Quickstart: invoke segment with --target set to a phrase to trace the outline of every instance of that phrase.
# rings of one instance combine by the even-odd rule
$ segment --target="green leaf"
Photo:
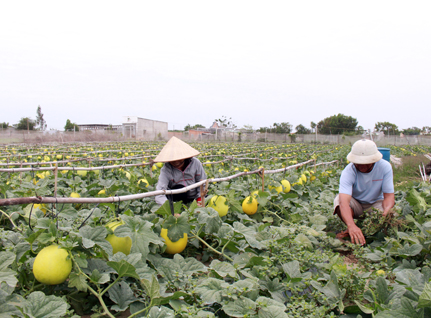
[[[110,281],[110,275],[107,273],[100,273],[99,270],[95,269],[94,269],[90,277],[91,281],[97,284],[104,284]]]
[[[154,213],[161,215],[164,219],[166,219],[170,216],[173,216],[170,207],[169,200],[168,200],[164,202]],[[181,212],[182,207],[182,203],[180,202],[175,202],[173,203],[174,209],[174,214],[180,214]]]
[[[289,262],[281,265],[284,272],[287,276],[289,280],[289,281],[295,278],[301,278],[302,276],[300,270],[299,262],[296,260]]]
[[[86,277],[83,275],[72,272],[69,277],[68,286],[68,287],[73,288],[74,286],[77,290],[86,292],[88,287],[86,280]]]
[[[128,236],[131,237],[132,241],[131,253],[140,253],[145,260],[150,251],[149,248],[150,243],[163,246],[165,241],[152,230],[153,224],[143,219],[139,216],[131,217],[124,215],[121,216],[122,220],[126,223],[118,227],[115,231],[115,235],[119,237],[124,237]]]
[[[161,297],[160,292],[160,286],[155,276],[153,274],[151,282],[149,280],[143,279],[141,280],[141,284],[144,288],[145,291],[147,295],[148,296],[152,299],[160,298]]]
[[[301,233],[297,235],[294,240],[296,242],[302,246],[307,247],[305,248],[312,249],[313,247],[313,245],[309,238],[305,235]]]
[[[289,218],[292,223],[297,223],[301,221],[302,220],[302,216],[298,213],[293,213],[291,214],[290,214]]]
[[[100,178],[99,180],[99,184],[100,186],[105,188],[108,189],[117,182],[116,181],[115,179],[104,179]]]
[[[409,203],[411,205],[414,207],[416,206],[420,208],[425,211],[427,210],[427,205],[425,199],[422,197],[421,196],[419,192],[414,189],[411,189],[408,193],[406,197],[406,199]]]
[[[175,314],[174,311],[164,306],[158,307],[154,306],[156,307],[152,307],[149,313],[148,318],[175,318]]]
[[[431,283],[429,282],[427,283],[426,283],[422,293],[419,298],[418,307],[418,308],[422,308],[431,307]]]
[[[11,252],[0,252],[0,284],[3,282],[12,287],[14,287],[17,285],[18,279],[16,278],[17,274],[16,272],[9,268],[9,267],[15,260],[15,254]]]
[[[190,297],[190,295],[184,292],[178,291],[172,294],[165,294],[169,296],[167,296],[156,298],[153,304],[157,306],[167,304],[174,300],[183,299],[186,297]]]
[[[207,304],[211,304],[215,302],[221,302],[221,295],[224,290],[230,285],[222,280],[213,278],[209,278],[204,280],[197,286],[195,290],[200,296],[203,302]]]
[[[338,285],[338,282],[336,274],[334,270],[331,273],[330,279],[327,284],[323,287],[317,282],[315,281],[311,281],[312,286],[322,293],[328,298],[328,302],[332,304],[333,304],[337,303],[343,299],[345,294],[345,289],[341,290]]]
[[[383,277],[378,277],[376,281],[376,285],[377,289],[376,290],[376,295],[378,303],[382,304],[386,304],[388,302],[389,294],[388,287],[386,281]]]
[[[258,241],[256,239],[257,232],[252,228],[251,227],[247,227],[242,223],[238,222],[234,222],[234,224],[233,224],[235,232],[242,234],[246,240],[249,245],[254,248],[262,249],[263,245]]]
[[[354,301],[362,312],[366,314],[372,314],[374,313],[374,309],[373,309],[362,304],[359,301],[355,300]]]
[[[204,225],[204,230],[206,234],[208,234],[217,233],[222,225],[222,221],[217,211],[210,207],[208,208],[201,208],[196,210],[199,211],[199,215],[197,220],[199,225]]]
[[[7,286],[3,284],[0,284],[0,317],[4,318],[21,317],[22,315],[18,309],[17,307],[22,307],[22,305],[25,301],[22,297],[22,296],[15,294],[9,295],[9,292],[6,292]],[[11,288],[10,293],[14,292],[13,291],[13,288]]]
[[[285,302],[286,298],[284,294],[285,290],[284,284],[280,283],[279,278],[274,278],[276,279],[272,280],[268,277],[265,277],[265,280],[263,280],[259,281],[260,287],[260,289],[264,290],[268,290],[274,300],[281,302]]]
[[[182,273],[188,276],[191,276],[195,274],[202,273],[207,271],[207,267],[193,257],[190,257],[185,259],[179,254],[175,254],[173,259],[173,263],[174,262],[180,266]]]
[[[63,298],[57,297],[52,295],[46,296],[43,292],[37,291],[30,294],[23,305],[23,312],[31,317],[38,318],[54,318],[63,317],[66,313],[69,306]]]
[[[114,269],[120,277],[126,276],[128,277],[132,277],[138,279],[139,279],[139,277],[136,272],[134,266],[124,260],[119,261],[121,262],[117,262],[109,261],[108,260],[107,265]]]
[[[43,233],[38,236],[37,241],[38,241],[44,245],[48,245],[47,244],[55,241],[56,237],[57,236],[54,236],[50,233]]]
[[[219,276],[224,277],[229,276],[236,279],[237,275],[236,270],[232,264],[227,262],[222,262],[218,260],[213,260],[210,266],[210,269],[214,270]]]
[[[413,270],[409,269],[405,269],[399,272],[396,272],[396,281],[402,283],[411,288],[413,292],[417,294],[419,296],[422,292],[424,287],[423,274],[417,269]]]
[[[184,237],[184,233],[189,234],[190,232],[190,225],[188,224],[188,220],[186,216],[184,215],[177,218],[171,215],[168,218],[163,224],[163,228],[167,229],[168,233],[168,237],[172,242],[176,242],[180,239]]]
[[[93,227],[86,225],[79,230],[79,234],[82,238],[82,243],[85,248],[89,249],[97,245],[101,247],[106,253],[112,254],[112,247],[110,243],[106,239],[108,232],[106,228],[102,226]]]
[[[108,292],[110,299],[117,305],[111,306],[111,309],[120,312],[124,311],[128,308],[131,303],[137,300],[134,295],[132,290],[126,282],[120,282],[112,286],[108,291]]]
[[[228,302],[227,304],[223,305],[223,309],[226,314],[231,317],[243,317],[246,315],[253,316],[256,312],[256,303],[250,299],[248,298],[239,298],[232,302],[232,301]]]
[[[289,316],[283,311],[285,310],[278,307],[272,306],[267,306],[269,307],[261,308],[258,312],[258,318],[288,318],[291,316]]]
[[[414,244],[411,246],[407,243],[402,247],[398,249],[395,253],[390,253],[393,254],[403,256],[415,256],[421,253],[423,246],[420,244]]]

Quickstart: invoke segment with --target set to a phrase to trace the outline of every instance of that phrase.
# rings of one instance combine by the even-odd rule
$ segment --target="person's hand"
[[[383,214],[382,213],[383,217],[385,217],[389,214],[393,213],[391,209],[388,209],[382,212],[384,213]]]
[[[363,245],[366,243],[365,238],[361,230],[358,226],[354,225],[352,225],[348,228],[349,232],[349,235],[353,244],[358,244]]]

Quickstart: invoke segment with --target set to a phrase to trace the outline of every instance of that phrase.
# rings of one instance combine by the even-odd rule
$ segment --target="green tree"
[[[41,110],[40,104],[37,109],[36,124],[39,128],[38,129],[43,131],[46,130],[47,125],[46,122],[43,117],[44,116]]]
[[[287,134],[291,133],[292,128],[291,130],[292,125],[291,125],[287,122],[284,122],[280,123],[275,123],[270,127],[260,127],[258,131],[262,133],[268,132],[270,133],[274,133]]]
[[[18,130],[34,130],[36,124],[34,120],[29,118],[30,117],[23,117],[18,123],[13,126]]]
[[[421,129],[417,127],[413,127],[405,129],[401,132],[405,135],[419,135],[421,133]]]
[[[65,131],[79,131],[79,128],[77,124],[76,123],[72,123],[69,119],[67,119],[66,124],[64,128]]]
[[[399,134],[398,127],[398,126],[392,123],[388,122],[377,122],[375,125],[375,130],[380,132],[384,132],[386,136],[387,135],[394,135]]]
[[[312,121],[310,124],[310,126],[313,132],[315,132],[315,127],[316,129],[317,124]]]
[[[296,131],[296,134],[311,134],[311,129],[306,128],[306,127],[301,124],[295,127]]]
[[[184,127],[184,131],[190,131],[188,130],[193,129],[195,130],[199,128],[204,128],[206,127],[200,124],[196,124],[193,126],[192,126],[189,124],[188,124]]]
[[[350,116],[347,116],[339,113],[338,115],[334,115],[323,119],[317,125],[318,132],[322,134],[341,134],[355,131],[358,124],[357,119]]]
[[[421,133],[422,131],[422,133],[427,135],[431,133],[431,127],[429,126],[424,126],[422,129]]]
[[[9,123],[3,122],[4,123],[0,123],[0,128],[3,129],[7,129],[9,127]]]

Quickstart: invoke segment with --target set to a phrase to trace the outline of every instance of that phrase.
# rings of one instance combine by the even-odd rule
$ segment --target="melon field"
[[[358,220],[368,243],[360,247],[334,237],[346,227],[333,213],[333,200],[338,191],[339,177],[347,163],[346,156],[351,149],[350,145],[323,145],[260,143],[191,143],[201,153],[198,157],[204,166],[208,179],[197,185],[203,194],[204,205],[175,203],[159,206],[153,201],[161,165],[151,162],[165,143],[135,142],[131,143],[102,143],[59,145],[12,145],[0,147],[0,317],[152,317],[246,317],[250,318],[325,317],[431,318],[431,185],[420,177],[419,164],[429,162],[423,155],[431,153],[431,148],[423,146],[387,146],[397,159],[394,174],[396,203],[393,214],[386,219],[374,214],[363,220]]]

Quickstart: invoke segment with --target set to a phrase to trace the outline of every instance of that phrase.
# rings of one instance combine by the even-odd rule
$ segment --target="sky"
[[[15,125],[23,117],[36,118],[36,109],[40,106],[49,129],[63,130],[67,119],[76,124],[121,124],[125,115],[168,122],[169,129],[182,129],[188,124],[209,126],[224,115],[240,128],[246,125],[257,129],[284,122],[309,127],[311,123],[339,113],[356,118],[362,127],[373,130],[375,123],[386,121],[396,124],[399,128],[431,126],[429,109],[431,105],[431,3],[427,1],[233,1],[0,1],[0,121]]]

